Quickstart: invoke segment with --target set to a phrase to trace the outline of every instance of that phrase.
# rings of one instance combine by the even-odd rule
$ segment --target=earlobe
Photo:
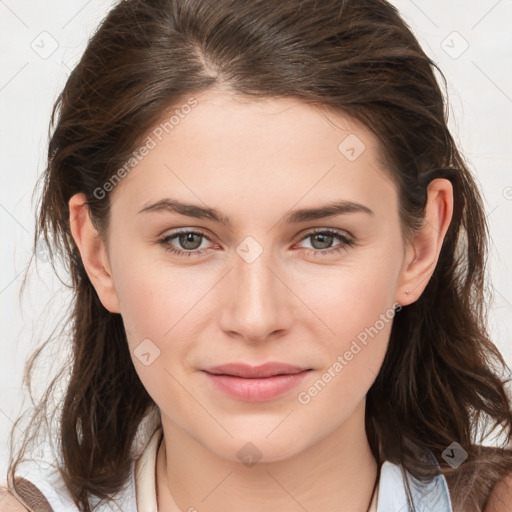
[[[73,196],[69,201],[70,228],[72,236],[79,251],[85,270],[101,301],[104,307],[112,313],[120,313],[119,301],[115,289],[107,253],[103,239],[100,236],[92,223],[84,194],[80,193]]]
[[[402,305],[407,305],[416,301],[424,291],[435,269],[446,233],[450,224],[453,213],[453,189],[450,180],[438,178],[432,181],[429,185],[427,190],[428,198],[422,225],[416,232],[411,243],[407,248],[403,266],[396,293],[396,302]]]

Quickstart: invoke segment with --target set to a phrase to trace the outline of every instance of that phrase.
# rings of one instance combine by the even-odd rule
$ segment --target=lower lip
[[[266,378],[243,378],[234,376],[222,375],[216,375],[204,372],[216,387],[230,396],[242,400],[252,402],[261,402],[270,400],[282,395],[297,386],[309,372],[311,370],[306,370],[296,374],[278,375]]]

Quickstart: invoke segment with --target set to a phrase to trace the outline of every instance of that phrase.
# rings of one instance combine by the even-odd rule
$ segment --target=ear
[[[407,305],[416,301],[424,291],[436,267],[443,241],[451,221],[453,213],[453,189],[450,180],[438,178],[431,181],[427,189],[428,198],[422,225],[415,233],[413,239],[406,248],[406,255],[399,279],[396,295],[396,302],[401,305]]]
[[[84,194],[80,193],[73,196],[69,201],[70,227],[73,238],[81,256],[83,264],[89,278],[97,293],[100,300],[105,308],[112,313],[120,313],[120,308],[119,301],[116,293],[108,259],[108,255],[104,242],[93,225],[90,218],[89,211]]]

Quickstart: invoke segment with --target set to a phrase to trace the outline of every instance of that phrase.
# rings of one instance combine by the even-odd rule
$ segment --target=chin
[[[208,443],[207,447],[219,456],[234,462],[241,462],[249,467],[257,463],[271,463],[283,461],[291,458],[315,443],[314,439],[305,437],[304,432],[298,433],[283,429],[279,434],[275,431],[270,434],[268,429],[254,429],[252,433],[245,430],[237,435],[237,432],[230,431],[234,438],[230,439],[224,438],[221,443],[216,443],[211,446]]]

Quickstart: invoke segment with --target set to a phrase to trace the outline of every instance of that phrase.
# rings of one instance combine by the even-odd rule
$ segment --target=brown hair
[[[507,447],[483,448],[482,437],[500,427],[508,445],[511,435],[512,413],[502,378],[507,365],[486,332],[486,258],[488,230],[481,198],[473,179],[447,128],[447,108],[434,72],[444,79],[393,6],[382,0],[282,0],[122,0],[110,12],[92,38],[53,108],[47,168],[42,178],[43,190],[35,239],[48,243],[52,260],[61,255],[71,275],[74,301],[70,315],[72,355],[69,379],[60,408],[61,474],[77,505],[84,511],[93,510],[91,496],[107,499],[119,490],[130,474],[130,450],[139,422],[155,405],[142,385],[131,361],[121,317],[104,309],[88,277],[70,233],[68,200],[81,191],[87,198],[89,210],[101,234],[106,234],[109,220],[109,197],[95,194],[125,162],[166,110],[218,83],[244,97],[295,97],[307,103],[343,112],[364,123],[380,140],[399,192],[401,220],[406,234],[420,226],[428,183],[435,177],[450,178],[454,189],[454,213],[435,271],[422,296],[395,316],[388,351],[381,369],[367,396],[366,429],[372,450],[379,464],[386,460],[401,464],[414,476],[425,479],[439,472],[435,467],[422,463],[424,453],[432,452],[450,486],[454,510],[482,510],[496,481],[512,467],[512,452]],[[440,454],[455,440],[468,452],[468,459],[456,469],[447,465]],[[37,409],[32,424],[34,433],[45,414],[54,381]],[[13,476],[23,449],[8,469]]]

